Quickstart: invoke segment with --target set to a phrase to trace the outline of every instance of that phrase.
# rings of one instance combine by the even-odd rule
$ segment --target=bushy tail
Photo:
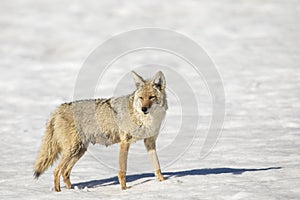
[[[34,168],[34,176],[37,180],[41,174],[50,166],[53,165],[53,164],[58,157],[59,153],[59,149],[58,147],[57,140],[56,142],[53,135],[54,133],[54,126],[53,122],[54,120],[53,118],[48,121],[46,128],[46,130],[41,147],[36,160]]]

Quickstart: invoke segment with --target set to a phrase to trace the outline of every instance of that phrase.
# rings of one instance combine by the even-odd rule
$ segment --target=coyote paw
[[[162,170],[156,170],[156,173],[155,173],[158,180],[160,181],[164,181],[165,179],[162,174],[161,171]]]
[[[166,179],[161,175],[160,175],[157,177],[159,181],[164,181]]]
[[[129,186],[124,186],[126,187],[122,187],[122,190],[126,190],[132,188]]]

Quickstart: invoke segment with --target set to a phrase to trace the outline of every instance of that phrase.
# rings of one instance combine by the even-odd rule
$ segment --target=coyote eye
[[[155,96],[150,96],[149,98],[150,100],[156,98]]]
[[[139,97],[139,99],[143,100],[143,97]]]

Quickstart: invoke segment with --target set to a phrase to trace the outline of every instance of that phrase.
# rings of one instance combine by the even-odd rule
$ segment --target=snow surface
[[[18,0],[14,1],[5,0],[0,3],[0,129],[1,134],[0,147],[1,156],[0,171],[0,199],[173,199],[300,199],[300,63],[300,25],[300,4],[298,0],[280,1],[281,0],[223,1],[143,1],[78,1],[55,0],[51,1]],[[97,145],[91,146],[89,150],[73,169],[71,179],[75,189],[67,190],[63,187],[60,193],[53,192],[53,166],[37,180],[33,180],[33,166],[41,141],[47,119],[52,111],[61,103],[73,100],[74,85],[80,69],[86,58],[99,44],[117,33],[143,27],[160,27],[178,31],[188,36],[200,44],[207,52],[216,65],[223,80],[226,98],[226,116],[222,133],[210,154],[201,160],[198,155],[211,117],[211,101],[207,91],[198,78],[190,76],[189,81],[205,89],[195,92],[201,100],[199,105],[200,123],[196,136],[180,158],[173,151],[168,155],[160,155],[160,150],[172,143],[175,134],[185,134],[188,140],[195,135],[187,130],[177,133],[179,117],[175,114],[180,110],[180,104],[170,90],[170,109],[164,130],[158,139],[158,152],[164,174],[167,180],[163,182],[157,182],[153,176],[151,166],[141,142],[134,144],[129,159],[128,185],[133,187],[129,190],[121,191],[116,176],[118,146],[106,147]],[[137,65],[147,62],[136,56],[121,60],[115,64],[115,68],[108,73],[116,80],[120,80],[120,74],[125,73],[127,69],[121,66]],[[97,97],[109,95],[109,92],[100,92],[113,90],[113,83],[104,79],[95,93]],[[128,86],[123,90],[130,91],[134,88],[128,75]],[[173,77],[167,76],[169,83],[176,81]],[[178,66],[181,62],[177,60],[173,65]]]

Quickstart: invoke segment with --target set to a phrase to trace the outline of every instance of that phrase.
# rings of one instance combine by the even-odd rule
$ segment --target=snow
[[[0,1],[0,130],[1,134],[0,147],[1,156],[0,173],[0,199],[131,199],[135,198],[148,199],[300,199],[300,74],[299,67],[300,49],[299,2],[295,0],[285,1],[261,1],[257,0],[249,1],[161,1],[77,1],[57,0],[49,1]],[[200,103],[198,104],[199,116],[195,116],[190,116],[190,122],[195,117],[199,117],[199,125],[196,133],[186,123],[183,130],[179,131],[181,110],[185,102],[192,111],[196,106],[188,95],[179,96],[182,101],[178,100],[175,92],[184,89],[175,77],[167,74],[166,78],[169,89],[169,109],[165,125],[158,139],[158,153],[166,180],[158,183],[153,175],[150,162],[141,141],[131,146],[128,163],[129,171],[127,175],[129,190],[121,191],[117,178],[117,168],[118,146],[107,147],[92,144],[88,151],[72,170],[71,180],[75,189],[67,190],[63,187],[60,193],[53,192],[53,166],[36,181],[33,177],[33,166],[41,141],[47,119],[52,111],[61,103],[73,100],[74,86],[81,67],[87,57],[105,40],[118,33],[142,27],[160,27],[178,31],[193,39],[203,47],[216,65],[223,82],[226,99],[226,115],[222,131],[212,151],[205,157],[199,158],[201,148],[211,120],[212,108],[211,98],[203,80],[188,71],[187,64],[178,58],[162,53],[145,52],[127,56],[115,62],[102,80],[98,82],[95,92],[96,97],[106,97],[112,94],[127,93],[133,90],[133,82],[128,74],[130,67],[142,64],[153,63],[160,61],[169,61],[193,87]],[[186,139],[179,143],[176,139],[177,135]],[[172,147],[176,144],[174,151],[163,151]],[[117,83],[120,87],[114,88]]]

